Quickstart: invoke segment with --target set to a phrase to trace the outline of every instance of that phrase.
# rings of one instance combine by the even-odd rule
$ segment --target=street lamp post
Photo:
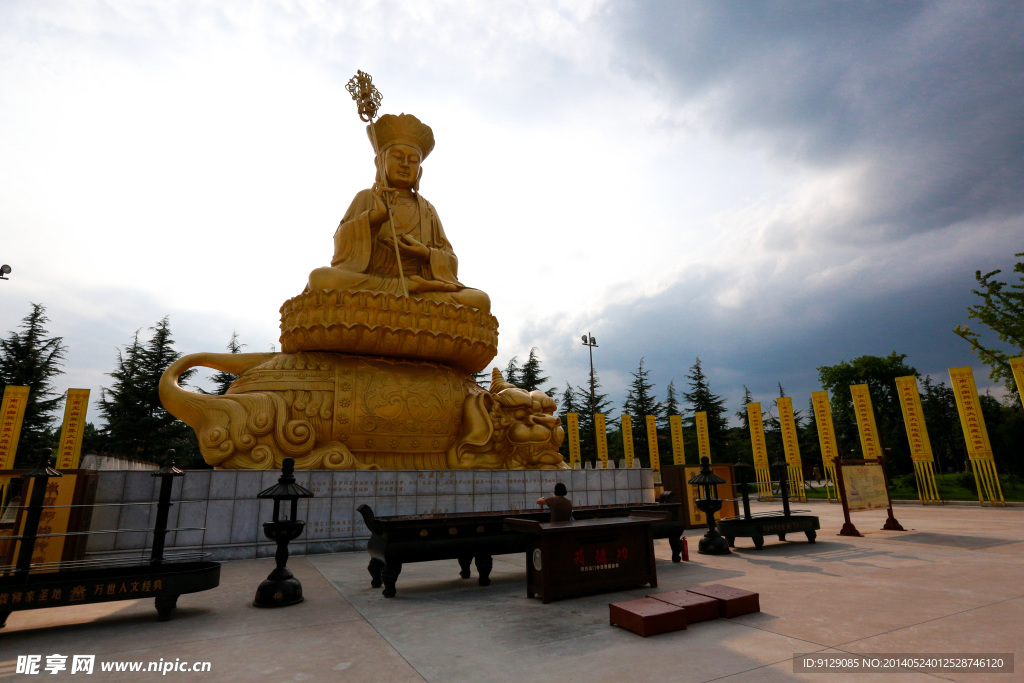
[[[593,359],[593,348],[598,346],[594,337],[589,334],[582,335],[582,341],[583,345],[588,347],[590,360],[590,382],[589,380],[590,395],[589,399],[591,415],[591,424],[594,430],[594,438],[597,439],[595,417],[596,412],[595,407],[595,381]]]

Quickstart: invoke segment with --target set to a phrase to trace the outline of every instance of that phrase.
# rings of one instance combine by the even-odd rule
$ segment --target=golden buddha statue
[[[299,469],[491,469],[566,468],[558,449],[565,436],[551,398],[538,391],[529,392],[507,383],[495,369],[489,389],[479,385],[471,374],[484,370],[497,353],[497,326],[488,295],[457,280],[458,262],[434,209],[418,192],[421,164],[434,147],[433,131],[412,115],[384,115],[367,127],[378,154],[375,186],[358,193],[335,232],[332,265],[313,270],[304,291],[281,305],[281,353],[192,353],[173,363],[160,379],[160,397],[168,411],[194,428],[206,463],[219,468],[280,468],[283,457],[292,457]],[[239,376],[223,397],[187,391],[177,380],[192,367],[207,367]]]
[[[467,287],[457,280],[458,260],[445,234],[435,208],[417,192],[422,170],[421,164],[434,148],[433,130],[411,115],[403,114],[399,116],[385,115],[366,129],[369,135],[375,134],[382,153],[376,158],[377,178],[373,188],[358,192],[334,234],[334,256],[329,267],[318,268],[311,273],[307,290],[356,290],[404,294],[401,279],[405,279],[409,296],[470,306],[486,313],[490,311],[490,300],[485,292]]]

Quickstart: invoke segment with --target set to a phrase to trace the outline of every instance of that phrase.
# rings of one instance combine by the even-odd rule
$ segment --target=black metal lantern
[[[277,484],[262,491],[257,495],[257,499],[274,499],[273,521],[263,523],[265,537],[277,543],[277,549],[275,555],[276,567],[260,585],[253,603],[257,607],[278,607],[296,604],[303,601],[301,584],[286,567],[288,555],[288,544],[302,533],[305,522],[296,519],[298,498],[312,498],[314,493],[297,484],[294,475],[294,459],[289,457],[282,462],[282,473]],[[290,514],[281,519],[280,510],[282,501],[290,501]]]
[[[709,457],[701,457],[701,472],[690,479],[688,483],[698,487],[699,498],[695,501],[696,507],[705,514],[708,525],[708,530],[698,543],[698,552],[702,554],[720,555],[731,553],[727,539],[717,530],[714,514],[722,508],[722,500],[715,496],[717,485],[726,482],[711,471]]]

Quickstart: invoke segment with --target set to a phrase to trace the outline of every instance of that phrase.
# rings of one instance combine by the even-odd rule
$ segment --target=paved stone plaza
[[[738,549],[728,557],[691,554],[691,562],[672,565],[667,541],[657,541],[659,592],[683,589],[704,583],[719,583],[760,592],[761,613],[699,623],[683,631],[642,638],[608,623],[608,603],[645,596],[646,588],[543,604],[525,597],[523,555],[497,556],[489,588],[460,578],[454,560],[404,565],[396,599],[386,599],[369,586],[365,552],[298,557],[288,564],[305,587],[306,603],[277,610],[260,610],[250,606],[256,587],[274,565],[270,559],[225,562],[219,589],[181,597],[173,620],[158,624],[151,600],[13,613],[0,634],[0,679],[76,680],[69,675],[16,676],[18,654],[96,654],[97,670],[88,680],[155,680],[156,674],[100,673],[100,661],[210,661],[212,673],[169,673],[164,679],[235,681],[385,680],[390,681],[558,681],[864,680],[864,674],[794,674],[793,653],[1014,653],[1017,674],[877,674],[892,680],[1024,680],[1024,508],[899,505],[895,511],[906,532],[880,531],[885,513],[865,512],[852,516],[864,538],[838,537],[843,515],[840,506],[815,502],[793,505],[821,516],[818,543],[809,545],[800,533],[784,544],[771,537],[759,553],[748,539],[737,539]],[[694,551],[699,530],[687,532]]]

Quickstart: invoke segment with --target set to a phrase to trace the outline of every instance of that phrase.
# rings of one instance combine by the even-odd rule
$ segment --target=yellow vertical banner
[[[607,469],[608,465],[608,458],[607,439],[605,418],[605,414],[594,414],[595,426],[595,433],[597,453],[598,458],[601,464],[601,469]]]
[[[913,460],[933,462],[933,454],[929,437],[923,415],[923,411],[918,388],[916,376],[896,377],[896,387]]]
[[[771,476],[768,460],[761,407],[760,402],[751,402],[746,405],[753,457],[758,487],[758,492],[760,500],[772,500]]]
[[[682,422],[680,415],[671,415],[669,419],[670,432],[673,450],[673,461],[674,465],[685,465],[684,445],[683,441]]]
[[[967,447],[970,459],[992,459],[992,452],[971,367],[949,368],[949,372]]]
[[[21,386],[7,385],[4,391],[2,403],[0,407],[0,469],[13,469],[25,411],[29,395],[29,387]]]
[[[1024,357],[1017,357],[1009,360],[1011,368],[1017,387],[1018,395],[1023,404],[1024,402]]]
[[[812,392],[812,402],[819,439],[819,443],[823,460],[823,464],[827,467],[832,466],[838,455],[838,451],[828,394],[827,391]]]
[[[828,394],[825,390],[812,392],[811,398],[818,434],[825,480],[827,498],[832,501],[832,493],[830,489],[830,481],[834,487],[836,481],[835,466],[834,462],[838,457],[838,451]]]
[[[933,454],[924,418],[916,376],[896,377],[897,394],[900,402],[915,472],[920,502],[939,502],[938,490],[934,479]]]
[[[862,450],[864,459],[877,459],[883,456],[875,420],[873,408],[867,384],[857,384],[850,387]]]
[[[623,445],[626,464],[626,468],[632,468],[634,459],[634,448],[632,432],[631,416],[627,414],[623,414],[621,418],[621,423],[623,439]]]
[[[695,412],[695,423],[698,445],[698,457],[701,462],[705,456],[711,461],[711,457],[707,416],[706,411]]]
[[[804,479],[794,412],[791,397],[779,397],[776,402],[778,409],[780,426],[786,462],[788,469],[788,477],[794,485],[800,487],[792,491],[793,495],[800,501],[806,501],[806,493],[804,487]]]
[[[578,417],[578,413],[567,413],[567,424],[569,439],[570,466],[574,467],[580,463],[580,443]]]
[[[768,468],[768,460],[761,408],[760,402],[751,402],[746,405],[747,411],[753,457],[755,467]]]
[[[660,474],[660,459],[658,447],[656,420],[654,416],[649,415],[645,417],[647,429],[649,454],[651,467]]]
[[[949,369],[952,386],[974,475],[979,498],[979,502],[983,502],[983,492],[991,503],[995,504],[997,492],[1000,503],[1005,504],[993,459],[993,455],[971,367],[959,367]]]
[[[71,469],[78,469],[80,462],[81,450],[90,389],[69,389],[67,395],[64,418],[62,428],[56,468],[60,470]]]

